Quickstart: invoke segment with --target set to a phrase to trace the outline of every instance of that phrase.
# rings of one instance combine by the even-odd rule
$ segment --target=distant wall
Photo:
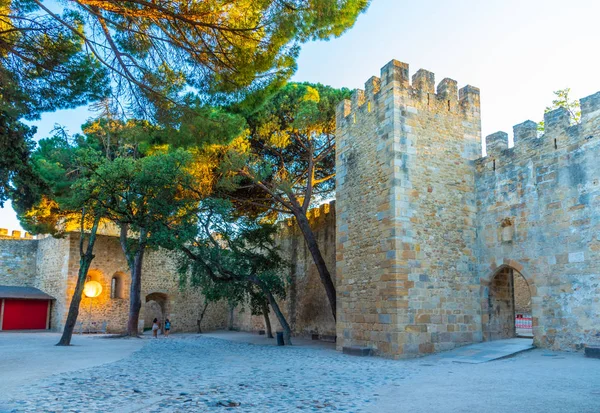
[[[277,242],[281,249],[282,256],[287,262],[286,272],[289,282],[287,292],[287,298],[279,304],[285,314],[287,320],[296,336],[308,336],[315,334],[335,336],[335,322],[318,272],[303,236],[294,220],[290,219],[282,223],[281,228],[277,236]],[[335,201],[309,211],[309,220],[317,238],[318,244],[335,284]],[[265,329],[263,316],[251,316],[249,308],[238,308],[234,317],[234,325],[242,330],[253,331]],[[271,322],[274,330],[281,328],[275,316],[271,311]]]
[[[29,240],[5,238],[0,238],[0,285],[11,286],[34,286],[35,280],[35,268],[38,240]]]

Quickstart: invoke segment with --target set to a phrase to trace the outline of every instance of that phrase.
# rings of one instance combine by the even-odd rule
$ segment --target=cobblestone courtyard
[[[140,340],[139,350],[118,361],[31,380],[16,391],[0,391],[0,412],[182,412],[186,411],[203,412],[235,411],[246,412],[285,412],[308,411],[331,412],[535,412],[600,412],[600,360],[586,359],[580,354],[550,352],[543,350],[534,350],[510,358],[477,365],[453,363],[439,356],[400,361],[377,358],[358,358],[344,355],[327,348],[299,346],[281,348],[195,335],[183,335],[168,338]],[[20,362],[4,352],[0,352],[1,365]],[[121,341],[98,338],[87,338],[98,343]],[[0,346],[8,340],[15,340],[9,335],[0,336]]]

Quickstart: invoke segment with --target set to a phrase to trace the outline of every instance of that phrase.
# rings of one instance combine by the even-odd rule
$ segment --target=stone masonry
[[[512,267],[523,275],[530,288],[534,341],[539,346],[555,349],[577,350],[600,339],[600,162],[600,92],[580,100],[582,114],[581,123],[572,125],[568,111],[562,108],[544,114],[545,130],[543,136],[538,136],[535,122],[527,121],[514,127],[514,147],[508,149],[508,135],[501,131],[486,138],[488,156],[475,161],[477,198],[478,266],[476,274],[480,281],[483,301],[491,278],[500,267]]]
[[[458,90],[456,81],[444,78],[435,88],[434,73],[421,69],[409,79],[408,65],[394,60],[382,68],[380,77],[367,80],[364,91],[356,89],[351,99],[340,103],[337,116],[337,267],[338,309],[337,338],[338,348],[354,345],[372,347],[377,353],[393,357],[406,357],[448,349],[466,343],[495,338],[488,335],[491,309],[508,308],[511,312],[502,314],[513,326],[497,325],[497,331],[514,331],[514,283],[493,278],[508,268],[524,276],[531,295],[535,345],[556,349],[580,349],[584,344],[598,339],[600,320],[600,165],[597,161],[600,135],[600,93],[581,100],[582,124],[571,126],[567,110],[561,109],[545,114],[546,132],[538,138],[535,122],[528,121],[515,127],[515,148],[508,148],[508,135],[500,132],[486,138],[488,156],[481,158],[479,89],[468,85]],[[503,307],[492,300],[502,296],[512,302]],[[504,296],[498,292],[503,288],[511,294]]]
[[[70,302],[76,283],[79,266],[79,233],[69,233],[64,238],[20,239],[5,237],[0,240],[0,285],[27,286],[36,287],[54,297],[51,314],[51,330],[61,331],[64,327]],[[102,284],[102,293],[96,298],[83,297],[81,302],[77,329],[118,333],[126,329],[129,306],[130,273],[117,237],[99,234],[94,249],[94,256],[88,278]],[[176,259],[164,250],[148,250],[145,255],[142,284],[142,308],[140,316],[140,330],[144,325],[144,318],[159,316],[162,322],[166,318],[171,319],[173,331],[197,331],[197,321],[204,303],[204,297],[197,291],[189,289],[182,291],[179,287]],[[209,330],[224,328],[226,321],[226,306],[222,303],[215,303],[209,307],[203,320],[202,329]],[[120,294],[114,294],[118,282]]]
[[[314,335],[334,337],[336,333],[336,327],[330,307],[316,267],[302,235],[293,218],[282,222],[276,241],[286,262],[286,277],[288,281],[287,298],[280,305],[295,336],[310,337]],[[335,282],[336,251],[335,244],[336,230],[335,201],[313,209],[308,212],[310,224],[315,234],[326,263],[331,270]],[[234,327],[248,331],[265,330],[264,316],[252,316],[246,306],[237,310],[234,316]],[[270,319],[274,331],[280,328],[279,322],[271,310]]]

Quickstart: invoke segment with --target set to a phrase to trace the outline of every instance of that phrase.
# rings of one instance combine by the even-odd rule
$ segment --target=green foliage
[[[570,114],[572,124],[580,124],[581,114],[580,104],[579,100],[572,100],[569,95],[571,91],[569,87],[564,89],[558,90],[553,92],[556,98],[552,102],[551,106],[546,107],[545,113],[560,108],[564,108],[568,110]],[[544,133],[544,122],[543,120],[538,123],[538,132]]]
[[[87,145],[85,141],[80,138],[73,139],[60,130],[57,130],[55,136],[40,141],[38,148],[34,151],[31,157],[31,169],[34,173],[33,178],[25,182],[14,178],[16,192],[24,192],[30,194],[32,199],[27,202],[15,202],[15,208],[23,227],[33,233],[46,233],[58,236],[64,232],[79,227],[83,218],[85,228],[97,216],[101,216],[102,212],[90,193],[82,190],[82,186],[90,179],[102,160],[102,154]]]
[[[199,287],[209,301],[227,300],[232,304],[243,304],[249,298],[253,312],[265,299],[263,288],[267,288],[274,296],[285,298],[285,279],[280,275],[284,264],[274,240],[276,229],[273,225],[259,222],[247,217],[239,217],[229,202],[217,199],[207,199],[202,202],[198,215],[197,232],[194,237],[181,245],[182,253],[180,270],[182,286],[188,284],[194,287]]]
[[[31,128],[15,119],[6,112],[0,112],[0,148],[2,148],[0,156],[0,207],[3,207],[5,201],[12,196],[15,206],[31,206],[35,201],[35,194],[30,188],[40,184],[29,165],[29,156],[34,147],[33,136],[35,132],[35,128]]]
[[[101,66],[98,60],[85,52],[80,37],[54,18],[41,14],[36,2],[31,0],[12,1],[0,0],[0,139],[2,150],[0,154],[0,206],[11,196],[22,210],[33,206],[35,197],[28,188],[39,185],[27,159],[34,147],[32,139],[35,129],[27,127],[20,119],[36,119],[43,112],[76,107],[108,95],[107,70]],[[82,26],[81,18],[71,11],[60,16],[63,21],[75,27]]]
[[[306,208],[313,203],[329,197],[334,190],[335,158],[335,109],[340,100],[350,97],[349,89],[337,89],[319,84],[301,83],[292,83],[285,86],[257,109],[250,113],[246,112],[249,134],[250,151],[242,154],[233,153],[223,167],[237,173],[223,173],[224,179],[221,183],[222,187],[229,190],[234,190],[231,196],[239,205],[243,205],[256,213],[267,210],[290,210],[294,208]]]
[[[41,12],[35,1],[29,0],[13,1],[1,0],[0,5],[0,26],[3,30],[0,34],[0,80],[1,88],[0,111],[9,113],[16,118],[36,119],[43,112],[76,107],[107,95],[107,70],[101,66],[99,61],[84,50],[80,35],[69,29],[66,25],[78,28],[83,24],[81,16],[70,10],[58,16],[65,24]]]
[[[284,2],[245,0],[164,1],[142,0],[127,2],[116,0],[82,0],[75,2],[60,2],[62,15],[57,14],[53,8],[38,0],[22,0],[11,4],[17,7],[21,16],[33,21],[54,41],[60,36],[67,38],[76,37],[85,49],[92,62],[100,62],[113,76],[112,86],[119,91],[113,94],[131,104],[136,117],[159,116],[168,114],[184,96],[191,94],[202,96],[205,102],[228,102],[235,101],[256,91],[280,86],[294,73],[300,44],[317,39],[323,40],[340,35],[354,24],[359,14],[368,8],[369,0],[288,0]],[[3,15],[10,22],[10,3],[3,0],[6,5]],[[47,53],[57,55],[51,47]]]
[[[90,193],[91,198],[105,210],[105,217],[121,225],[127,225],[132,232],[145,231],[148,235],[147,241],[149,246],[161,246],[169,248],[177,244],[178,237],[193,225],[197,197],[195,192],[190,190],[194,185],[193,178],[187,169],[192,159],[190,154],[183,149],[173,151],[157,152],[145,157],[137,159],[132,157],[118,157],[113,160],[104,160],[89,179],[81,183],[79,189],[85,193]]]

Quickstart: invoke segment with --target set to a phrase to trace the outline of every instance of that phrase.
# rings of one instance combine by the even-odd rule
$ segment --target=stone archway
[[[482,329],[484,341],[488,341],[518,337],[533,337],[532,320],[532,293],[530,283],[524,275],[512,266],[505,264],[496,269],[489,280],[482,280]]]
[[[151,328],[154,318],[158,319],[161,325],[164,325],[164,321],[167,316],[168,312],[168,296],[163,293],[156,292],[149,294],[145,297],[144,314],[144,330]]]

